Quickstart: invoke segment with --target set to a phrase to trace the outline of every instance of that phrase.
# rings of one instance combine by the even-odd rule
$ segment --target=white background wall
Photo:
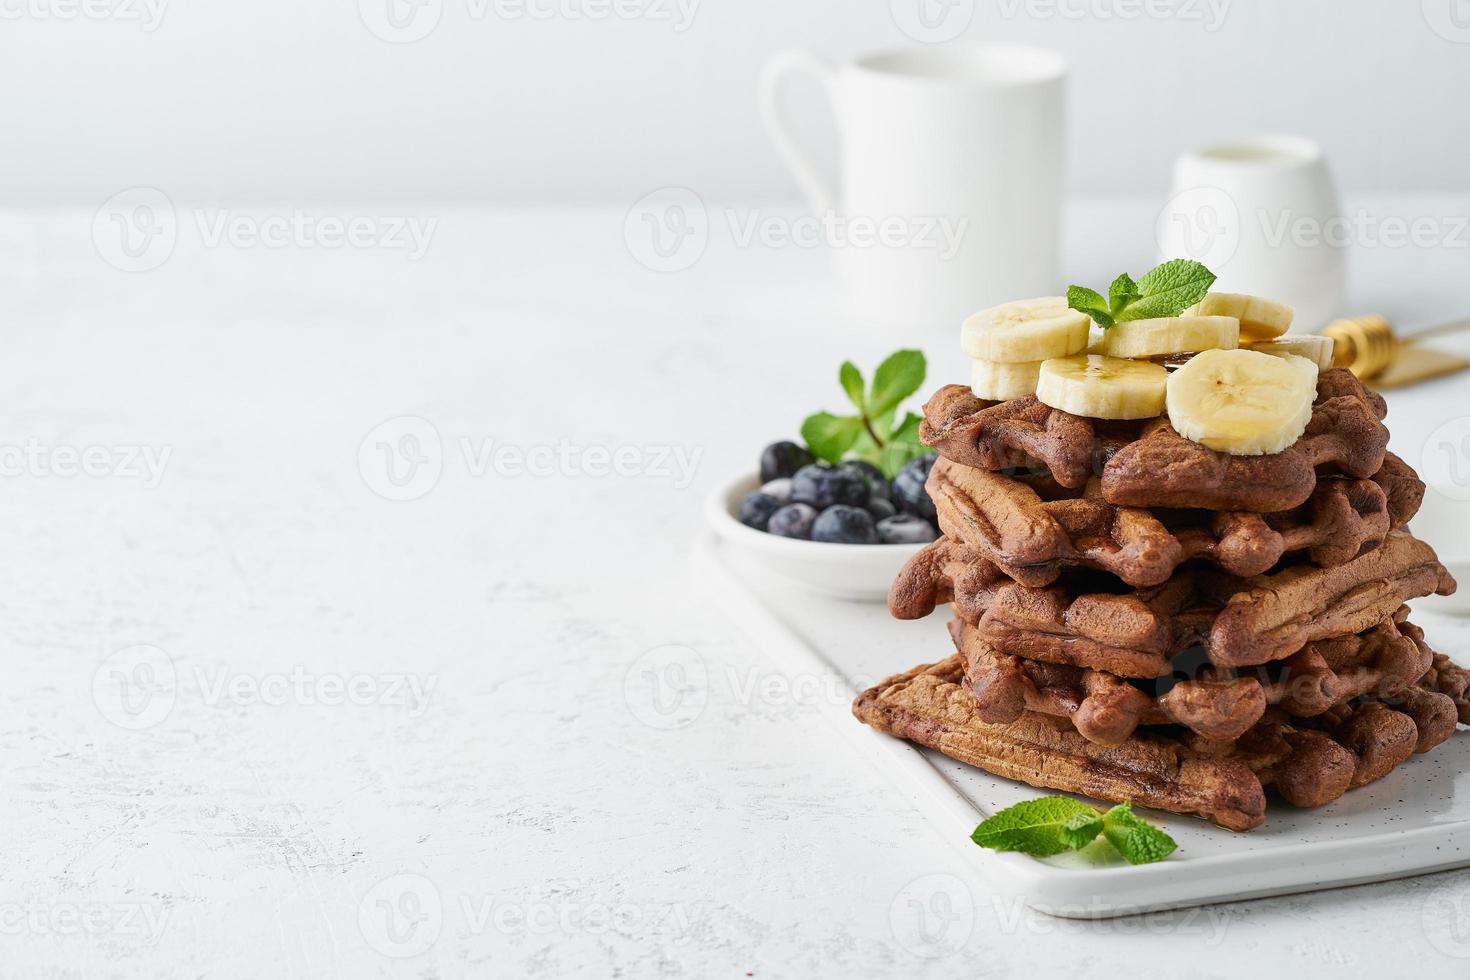
[[[417,27],[437,26],[415,43],[387,43],[369,29],[392,3],[414,12],[405,0],[0,0],[0,197],[7,201],[63,200],[94,204],[122,187],[152,183],[179,199],[629,201],[662,184],[685,184],[714,199],[790,198],[795,192],[760,130],[752,98],[753,78],[769,51],[804,44],[840,56],[875,47],[914,44],[898,26],[922,2],[961,43],[1005,38],[1056,46],[1073,61],[1071,183],[1082,192],[1156,191],[1166,183],[1170,159],[1184,145],[1256,129],[1312,134],[1327,146],[1346,191],[1463,188],[1470,155],[1470,0],[847,0],[423,0]],[[592,19],[592,10],[612,3],[644,16]],[[811,92],[800,104],[824,133]]]

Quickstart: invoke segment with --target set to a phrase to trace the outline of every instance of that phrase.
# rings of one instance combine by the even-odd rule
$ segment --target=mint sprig
[[[1016,851],[1039,857],[1077,850],[1088,845],[1100,834],[1131,864],[1144,864],[1163,860],[1178,847],[1166,833],[1133,814],[1130,803],[1122,803],[1103,813],[1094,807],[1068,797],[1054,796],[1024,802],[998,812],[977,826],[971,837],[979,846],[1002,851]]]
[[[926,357],[918,350],[899,350],[884,360],[874,372],[871,386],[865,382],[862,372],[850,361],[843,362],[837,378],[848,399],[858,412],[854,415],[838,415],[826,411],[807,416],[799,431],[815,458],[835,464],[847,458],[870,462],[891,479],[909,460],[929,452],[919,440],[918,431],[921,417],[911,411],[898,418],[898,406],[922,386],[927,370]]]
[[[1087,315],[1105,329],[1117,323],[1150,318],[1175,316],[1202,300],[1216,279],[1216,275],[1198,261],[1176,259],[1165,262],[1151,270],[1136,282],[1126,273],[1120,274],[1111,284],[1106,298],[1096,291],[1086,287],[1074,285],[1068,286],[1067,297],[1069,307]]]

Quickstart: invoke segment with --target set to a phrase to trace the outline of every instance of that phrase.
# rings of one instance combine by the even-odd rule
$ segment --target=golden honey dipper
[[[1422,331],[1408,338],[1401,338],[1384,316],[1372,314],[1333,321],[1321,332],[1334,341],[1334,366],[1347,368],[1371,387],[1379,389],[1399,387],[1457,372],[1470,366],[1470,359],[1419,345],[1420,339],[1470,328],[1470,320],[1457,321]]]

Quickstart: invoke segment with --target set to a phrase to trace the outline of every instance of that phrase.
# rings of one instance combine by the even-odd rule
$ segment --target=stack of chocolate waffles
[[[908,562],[891,589],[890,609],[898,619],[915,619],[949,603],[954,655],[889,679],[859,696],[853,711],[865,723],[1005,777],[1044,787],[1200,816],[1232,830],[1252,829],[1265,821],[1267,788],[1295,807],[1318,806],[1382,777],[1416,753],[1429,752],[1470,719],[1470,674],[1433,652],[1409,617],[1405,601],[1456,587],[1430,547],[1407,530],[1426,489],[1410,467],[1386,450],[1385,403],[1344,369],[1322,370],[1307,427],[1287,449],[1267,455],[1228,455],[1182,437],[1166,416],[1130,421],[1090,419],[1049,407],[1034,396],[983,401],[962,385],[943,387],[927,403],[920,437],[940,454],[927,483],[944,535]]]

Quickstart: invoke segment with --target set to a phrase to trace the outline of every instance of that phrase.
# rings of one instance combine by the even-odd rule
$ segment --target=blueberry
[[[888,481],[877,467],[867,461],[855,460],[842,463],[843,467],[857,470],[863,474],[869,482],[870,496],[886,498],[890,498],[890,486]]]
[[[790,477],[799,469],[812,463],[813,459],[808,449],[789,441],[781,441],[769,445],[762,451],[760,462],[760,477],[762,484],[778,478]]]
[[[760,487],[759,492],[775,498],[784,504],[790,502],[791,496],[791,480],[787,478],[779,478],[767,482]]]
[[[850,544],[877,544],[878,538],[872,515],[860,507],[838,504],[825,509],[817,518],[812,530],[812,540],[817,541]]]
[[[899,510],[925,519],[933,523],[937,518],[935,507],[924,486],[929,473],[938,457],[932,454],[911,460],[903,467],[893,482],[893,499]]]
[[[939,536],[936,527],[928,521],[910,514],[900,514],[878,521],[876,528],[880,542],[888,544],[918,544],[931,542]]]
[[[791,499],[796,502],[809,503],[821,511],[837,503],[860,507],[866,503],[870,496],[870,489],[864,476],[856,470],[817,464],[803,467],[794,474],[792,481]]]
[[[876,521],[896,515],[896,509],[893,503],[887,498],[875,496],[868,501],[866,508]]]
[[[783,506],[783,502],[775,497],[757,490],[742,498],[738,511],[738,518],[741,523],[760,531],[767,530],[768,522],[774,512]]]
[[[812,506],[802,503],[795,503],[782,506],[771,515],[767,527],[768,533],[790,538],[811,539],[813,526],[819,514]]]

